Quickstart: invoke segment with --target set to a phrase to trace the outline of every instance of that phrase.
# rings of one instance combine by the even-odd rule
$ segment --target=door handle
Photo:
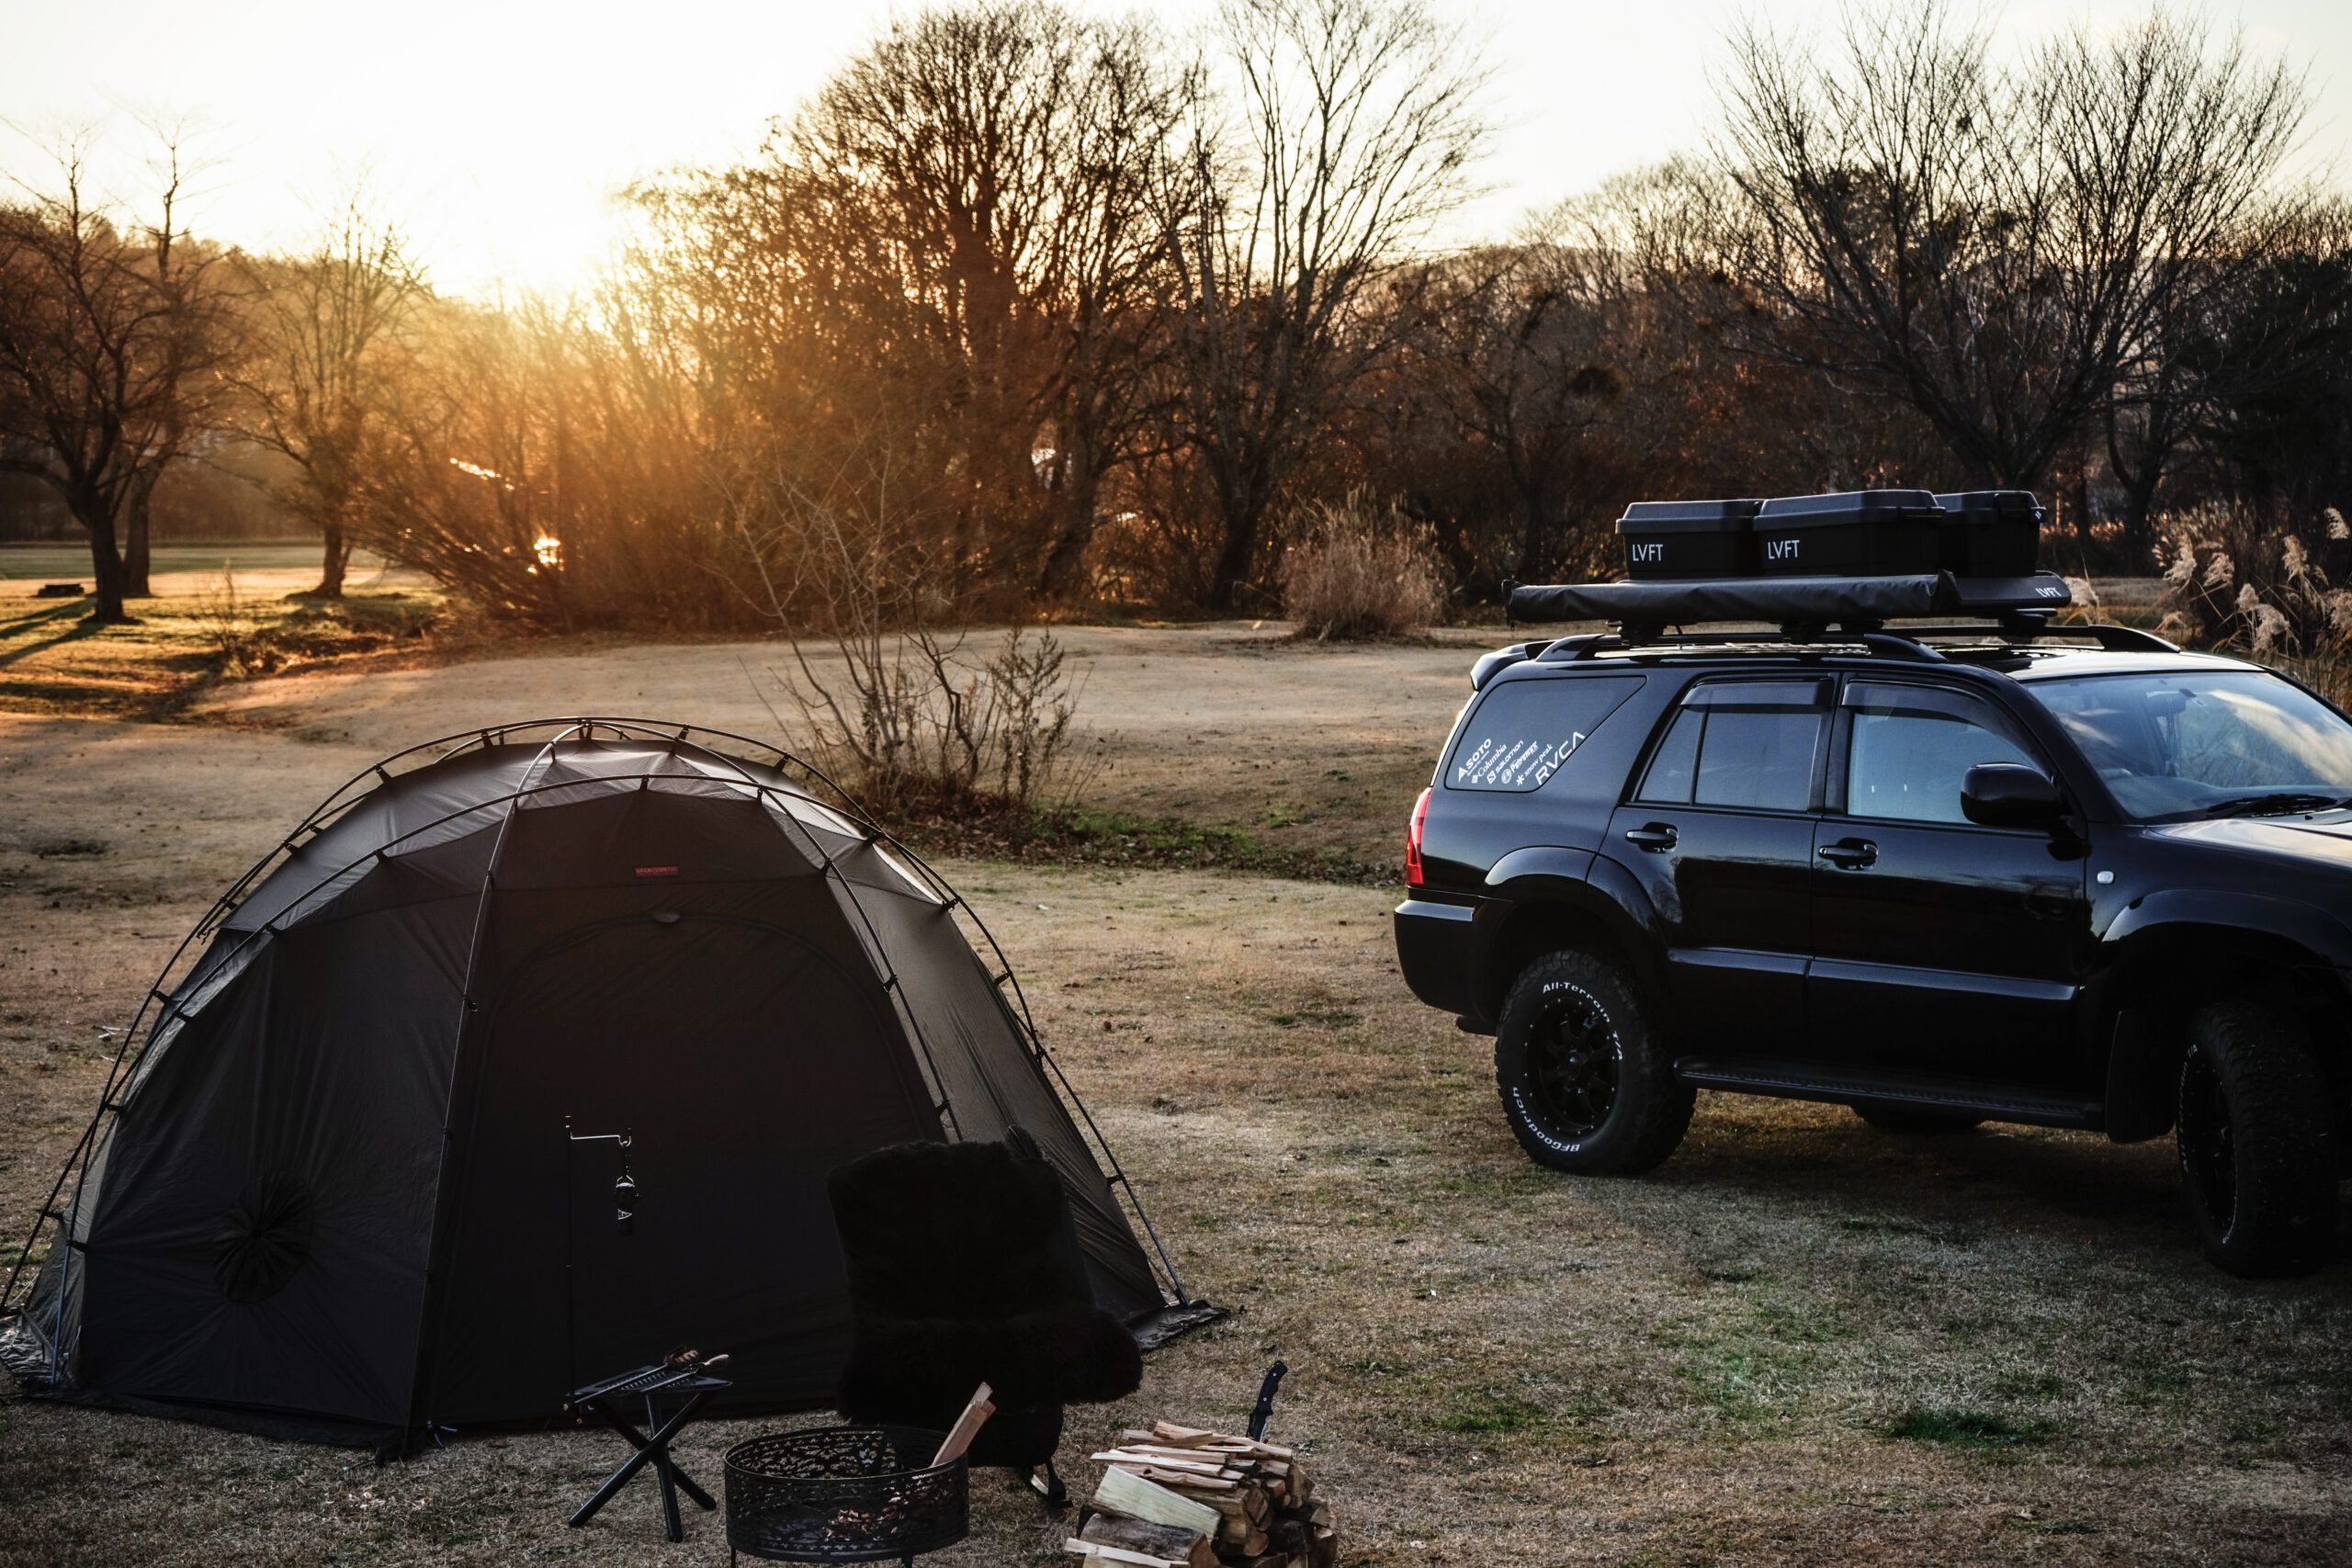
[[[2044,893],[2027,893],[2023,901],[2028,913],[2037,919],[2048,920],[2061,920],[2070,919],[2076,906],[2075,900],[2063,894]]]
[[[1850,838],[1820,847],[1817,852],[1824,859],[1841,869],[1855,870],[1867,868],[1875,863],[1878,854],[1876,843],[1867,840]]]
[[[1679,831],[1672,824],[1653,822],[1626,831],[1623,837],[1647,852],[1664,852],[1673,850],[1679,842]]]

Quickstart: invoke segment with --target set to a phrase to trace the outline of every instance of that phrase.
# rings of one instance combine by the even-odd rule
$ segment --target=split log
[[[1130,1468],[1144,1466],[1173,1472],[1193,1473],[1227,1481],[1238,1481],[1243,1472],[1217,1462],[1178,1457],[1166,1451],[1155,1452],[1124,1448],[1094,1452],[1089,1457],[1092,1461],[1115,1464]]]
[[[990,1401],[992,1390],[987,1382],[981,1382],[931,1461],[933,1467],[949,1462],[967,1451],[980,1427],[996,1408]]]
[[[1183,1494],[1210,1506],[1225,1517],[1261,1525],[1272,1517],[1272,1509],[1261,1488],[1251,1486],[1227,1493],[1189,1493]]]
[[[1114,1466],[1106,1469],[1092,1496],[1096,1508],[1160,1524],[1178,1526],[1204,1535],[1216,1531],[1223,1521],[1217,1510],[1194,1498],[1183,1495]]]
[[[1282,1461],[1263,1460],[1250,1454],[1210,1449],[1188,1449],[1162,1443],[1133,1441],[1131,1432],[1123,1438],[1114,1452],[1148,1457],[1154,1460],[1215,1467],[1261,1470]]]
[[[1126,1462],[1111,1467],[1139,1476],[1161,1485],[1189,1495],[1199,1495],[1204,1502],[1216,1496],[1235,1494],[1242,1484],[1239,1479],[1204,1475],[1192,1472],[1172,1470],[1137,1462]]]
[[[1211,1429],[1189,1428],[1166,1421],[1156,1421],[1150,1430],[1162,1440],[1181,1446],[1196,1446],[1224,1440],[1224,1436]]]
[[[1215,1540],[1220,1558],[1234,1552],[1248,1556],[1262,1553],[1270,1543],[1262,1529],[1245,1519],[1224,1520]]]
[[[1186,1427],[1163,1421],[1154,1423],[1150,1435],[1160,1442],[1182,1448],[1220,1448],[1234,1451],[1246,1451],[1265,1458],[1287,1461],[1295,1457],[1294,1450],[1246,1438],[1203,1429]]]
[[[1079,1535],[1083,1541],[1155,1556],[1193,1568],[1218,1568],[1210,1538],[1200,1531],[1120,1516],[1098,1513],[1089,1517]]]
[[[1193,1548],[1193,1568],[1214,1561],[1223,1568],[1337,1568],[1338,1540],[1329,1506],[1315,1498],[1313,1481],[1294,1450],[1209,1429],[1160,1421],[1120,1431],[1116,1447],[1091,1456],[1108,1467],[1095,1500],[1106,1529],[1122,1524],[1140,1530],[1153,1528],[1116,1517],[1136,1513],[1116,1500],[1129,1486],[1148,1487],[1164,1497],[1198,1507],[1213,1520]],[[1170,1538],[1120,1535],[1095,1544],[1148,1557],[1164,1551],[1164,1562],[1183,1562]]]
[[[1074,1554],[1089,1564],[1112,1564],[1123,1568],[1188,1568],[1184,1560],[1172,1560],[1106,1545],[1091,1543],[1077,1538],[1067,1538],[1064,1544],[1064,1551]]]

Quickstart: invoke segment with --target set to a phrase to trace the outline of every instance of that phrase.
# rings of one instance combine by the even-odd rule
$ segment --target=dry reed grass
[[[1297,636],[1322,641],[1385,638],[1419,632],[1440,620],[1446,607],[1445,571],[1428,530],[1391,508],[1374,508],[1359,493],[1341,504],[1318,503],[1308,509],[1299,536],[1286,549],[1280,573],[1285,614],[1297,626]]]

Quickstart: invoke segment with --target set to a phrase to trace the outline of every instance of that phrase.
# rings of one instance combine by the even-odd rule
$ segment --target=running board
[[[1832,1068],[1769,1060],[1682,1058],[1673,1063],[1678,1078],[1695,1087],[1723,1091],[1838,1103],[1865,1100],[1973,1115],[1986,1120],[2095,1130],[2104,1125],[2104,1106],[2099,1102],[2056,1097],[2027,1089],[1977,1084],[1868,1067]]]

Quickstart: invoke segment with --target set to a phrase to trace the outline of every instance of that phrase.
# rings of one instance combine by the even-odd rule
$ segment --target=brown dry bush
[[[1441,618],[1446,605],[1445,570],[1429,526],[1408,520],[1392,505],[1374,509],[1358,494],[1340,503],[1317,502],[1307,509],[1301,536],[1286,550],[1280,575],[1286,614],[1296,623],[1297,635],[1319,640],[1351,640],[1391,637],[1421,631]]]
[[[2334,585],[2324,562],[2332,557],[2341,570],[2352,553],[2352,530],[2338,511],[2329,507],[2308,533],[2271,522],[2242,503],[2212,503],[2160,518],[2155,553],[2165,581],[2165,628],[2202,647],[2244,649],[2258,659],[2321,656],[2340,649],[2352,630],[2352,591]]]

